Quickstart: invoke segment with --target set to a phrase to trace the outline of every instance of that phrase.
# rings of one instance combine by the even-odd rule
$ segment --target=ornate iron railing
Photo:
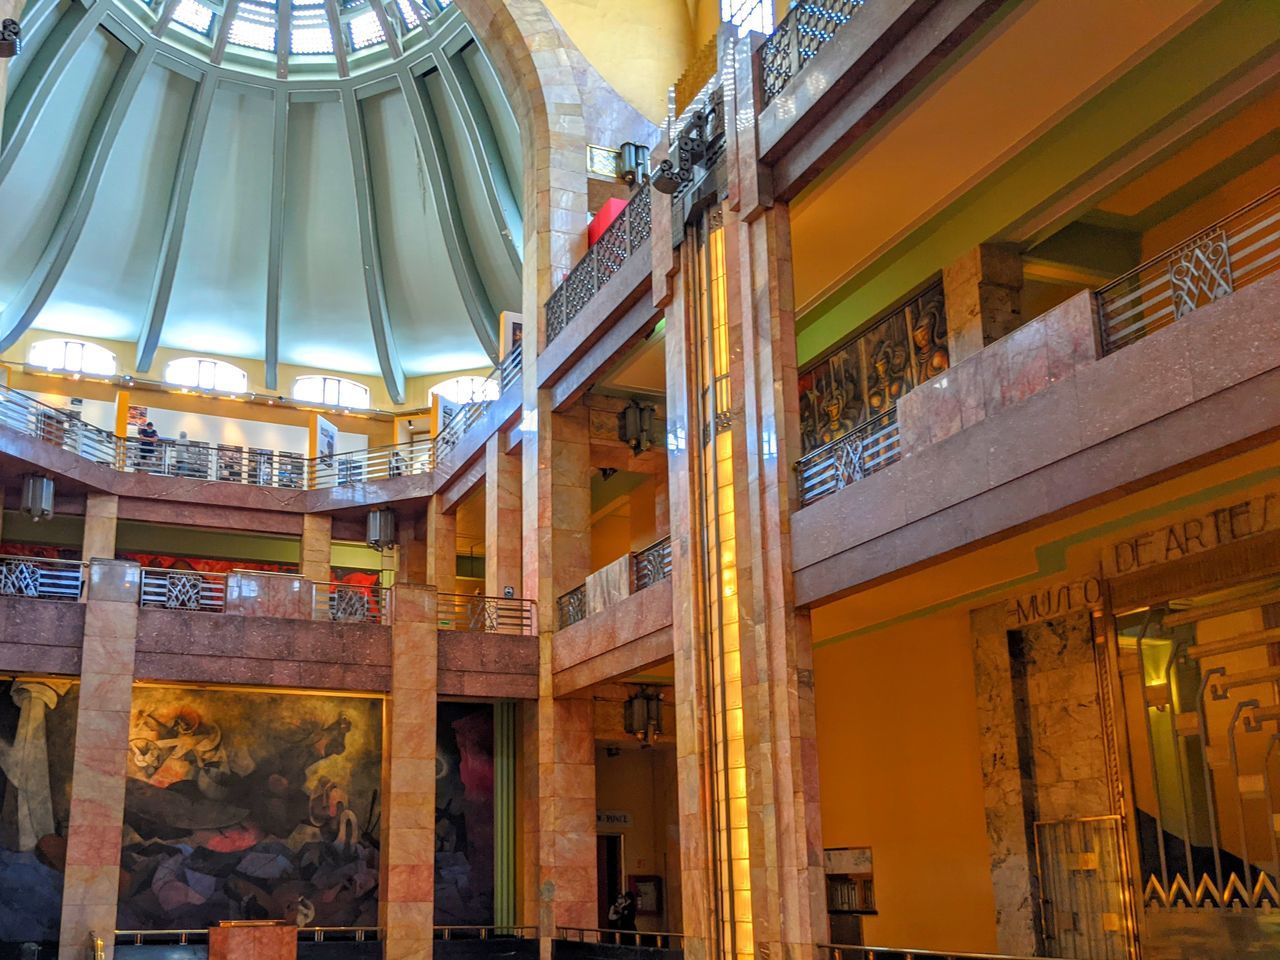
[[[534,601],[517,598],[507,598],[477,595],[472,596],[444,593],[437,596],[437,616],[439,628],[446,630],[493,633],[512,635],[534,635],[536,631],[536,606]]]
[[[1030,957],[998,954],[981,954],[888,947],[835,945],[818,944],[819,954],[827,960],[1034,960]]]
[[[0,556],[0,595],[77,602],[83,593],[85,564],[81,561],[11,556]]]
[[[558,626],[562,629],[586,618],[586,588],[584,584],[571,590],[558,598],[557,603]]]
[[[227,578],[225,574],[194,571],[177,571],[168,569],[143,567],[142,572],[140,603],[144,607],[220,613],[225,611]]]
[[[801,508],[806,506],[896,461],[900,454],[899,430],[895,408],[867,422],[853,431],[807,454],[796,463]]]
[[[487,940],[510,939],[538,939],[538,929],[537,925],[506,925],[484,926],[444,925],[433,927],[434,940]]]
[[[664,931],[625,931],[614,929],[606,929],[557,926],[556,939],[574,942],[608,945],[635,946],[667,950],[683,950],[684,934]]]
[[[852,19],[865,0],[801,0],[792,9],[761,47],[758,54],[764,106],[772,101],[825,45]]]
[[[546,302],[546,343],[551,343],[650,236],[652,227],[651,212],[651,187],[646,181],[636,192],[618,217],[589,249],[586,256],[576,264]]]
[[[374,585],[363,585],[316,581],[312,583],[314,594],[313,608],[316,619],[345,623],[362,623],[385,624],[390,623],[390,588]]]
[[[633,555],[633,592],[644,589],[670,577],[672,564],[671,539],[666,537]]]
[[[1223,297],[1280,269],[1280,186],[1190,238],[1151,259],[1096,291],[1104,350],[1111,353],[1170,324],[1198,308]]]

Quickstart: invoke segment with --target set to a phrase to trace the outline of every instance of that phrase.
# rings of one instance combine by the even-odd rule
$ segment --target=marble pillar
[[[97,559],[115,559],[118,516],[118,496],[111,494],[90,492],[86,497],[82,553],[82,559],[86,561]]]
[[[435,588],[427,586],[398,585],[396,591],[392,629],[392,666],[383,779],[382,892],[379,906],[386,935],[384,960],[427,960],[431,959],[434,916],[434,878],[438,635]]]
[[[456,513],[442,511],[440,498],[434,495],[428,502],[426,524],[426,582],[437,589],[440,594],[452,594],[456,592],[457,552]]]
[[[59,954],[60,960],[82,960],[93,933],[105,938],[107,960],[113,956],[112,934],[116,923],[129,723],[131,707],[141,571],[136,563],[95,558],[89,566],[78,714],[64,884]]]
[[[942,270],[948,333],[948,349],[952,365],[978,352],[985,346],[1001,338],[1021,325],[1021,296],[1023,277],[1021,256],[1015,246],[1004,244],[981,244]]]
[[[508,587],[517,598],[522,592],[522,521],[521,458],[506,452],[506,437],[501,433],[496,433],[488,439],[486,447],[485,498],[485,527],[486,595],[502,597]]]
[[[303,526],[300,547],[300,559],[299,572],[303,579],[315,582],[327,582],[332,580],[332,516],[324,514],[304,514],[303,519]]]
[[[397,564],[396,583],[420,585],[428,583],[427,576],[426,523],[425,517],[420,516],[414,519],[399,518],[397,528]]]

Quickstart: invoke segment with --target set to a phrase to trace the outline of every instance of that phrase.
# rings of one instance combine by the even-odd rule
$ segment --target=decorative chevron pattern
[[[1221,889],[1209,875],[1203,876],[1193,892],[1185,878],[1176,874],[1167,887],[1154,875],[1150,877],[1144,890],[1143,901],[1146,907],[1173,909],[1179,908],[1202,909],[1269,909],[1280,908],[1280,894],[1273,879],[1261,870],[1251,888],[1234,873],[1228,875]]]

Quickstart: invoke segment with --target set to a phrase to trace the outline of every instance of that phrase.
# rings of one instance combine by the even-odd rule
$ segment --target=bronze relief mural
[[[297,919],[299,924],[321,926],[377,926],[378,902],[382,701],[368,698],[139,686],[134,691],[129,740],[118,927],[122,929],[198,929],[230,919]]]
[[[891,414],[902,394],[949,369],[946,320],[942,286],[938,283],[832,349],[799,374],[802,453],[807,453],[843,437],[870,420]]]

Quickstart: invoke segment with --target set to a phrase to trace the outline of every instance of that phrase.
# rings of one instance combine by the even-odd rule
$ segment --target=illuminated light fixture
[[[34,522],[51,519],[54,514],[54,484],[52,478],[36,475],[24,476],[19,512],[30,517]]]
[[[649,148],[645,145],[633,142],[624,142],[619,149],[618,176],[631,187],[638,182],[642,183],[649,179]]]
[[[645,747],[652,746],[664,732],[661,709],[662,703],[662,694],[646,686],[641,686],[638,692],[626,700],[623,706],[623,723],[625,732],[633,736]]]
[[[653,404],[642,404],[634,398],[617,416],[619,439],[628,444],[634,453],[638,454],[650,449],[653,444],[653,425],[656,409]]]
[[[383,552],[396,544],[396,517],[394,511],[390,509],[383,509],[369,512],[367,519],[367,544],[372,548]]]

